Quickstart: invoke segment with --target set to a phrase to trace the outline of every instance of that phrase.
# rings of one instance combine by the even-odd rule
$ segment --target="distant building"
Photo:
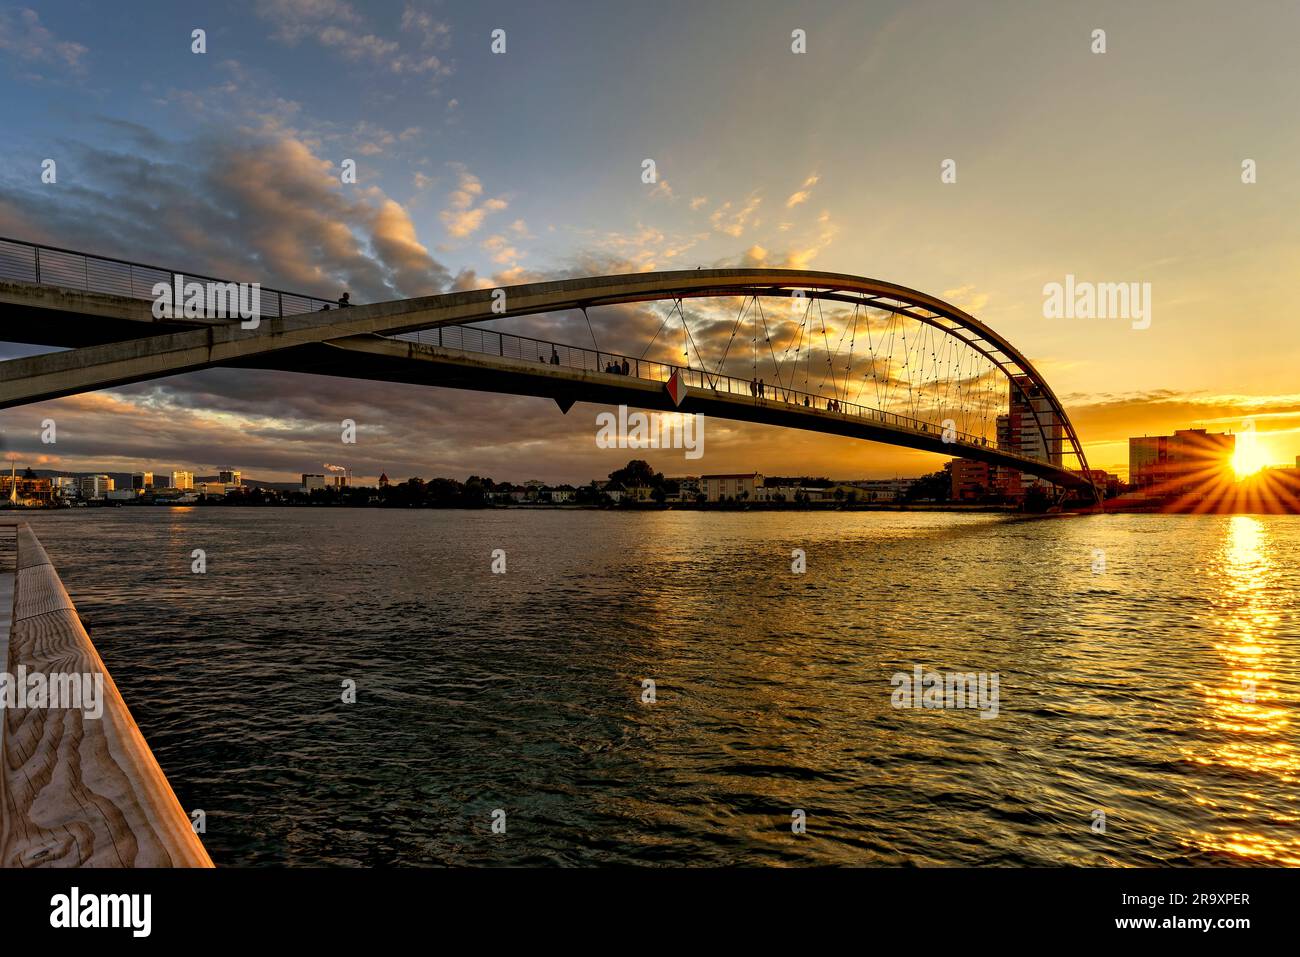
[[[378,479],[378,486],[381,488],[385,488],[390,486],[390,481],[386,473],[381,473]]]
[[[677,488],[676,494],[668,496],[668,501],[672,501],[688,503],[695,502],[701,492],[701,479],[696,476],[683,476],[666,479],[668,483],[676,484]]]
[[[154,477],[152,472],[137,472],[132,474],[131,479],[131,485],[132,489],[137,490],[152,489],[154,485]]]
[[[325,475],[316,473],[301,473],[301,490],[309,492],[313,490],[322,489],[326,487]]]
[[[53,490],[55,495],[61,498],[73,498],[77,496],[79,492],[79,486],[78,481],[75,477],[69,476],[57,476],[52,481]]]
[[[549,488],[545,490],[552,504],[561,504],[569,502],[573,500],[576,490],[571,486],[566,484]]]
[[[37,476],[30,468],[21,475],[16,475],[12,469],[9,474],[0,474],[0,500],[25,505],[40,505],[49,503],[53,496],[53,485],[51,479]]]
[[[80,495],[83,499],[92,500],[100,500],[105,498],[108,492],[114,490],[115,486],[114,480],[104,473],[97,475],[83,476],[78,479]]]
[[[195,491],[201,494],[211,496],[224,496],[227,491],[227,484],[219,481],[217,482],[202,482],[197,484]]]
[[[822,501],[826,489],[818,486],[765,485],[756,486],[751,497],[756,501],[783,503]],[[711,497],[708,501],[715,501]]]
[[[726,500],[757,500],[757,490],[764,487],[764,479],[760,473],[737,473],[731,474],[704,475],[700,477],[708,503]]]
[[[1101,469],[1085,469],[1080,473],[1102,492],[1103,496],[1108,498],[1115,497],[1120,494],[1123,484],[1117,474],[1107,472]]]
[[[173,471],[171,474],[171,487],[180,490],[194,490],[194,476],[192,472],[186,471]]]
[[[858,502],[895,502],[903,499],[913,480],[897,478],[878,480],[865,480],[854,484],[860,491]]]
[[[1205,429],[1175,430],[1173,435],[1133,437],[1129,438],[1129,483],[1135,489],[1151,494],[1183,494],[1212,484],[1227,471],[1236,447],[1236,437],[1230,434],[1208,433]]]
[[[219,469],[218,474],[217,481],[226,486],[240,486],[242,483],[242,475],[241,471],[232,469]]]
[[[838,502],[855,503],[861,500],[860,490],[856,485],[848,483],[837,483],[823,490],[825,497]]]
[[[973,502],[985,500],[995,489],[996,467],[984,462],[961,458],[950,461],[951,499],[956,502]]]
[[[123,502],[136,500],[142,493],[142,489],[133,488],[129,489],[110,489],[104,496],[106,500],[111,501]]]
[[[349,487],[349,476],[345,473],[332,473],[327,478],[326,487],[336,490],[341,490]]]

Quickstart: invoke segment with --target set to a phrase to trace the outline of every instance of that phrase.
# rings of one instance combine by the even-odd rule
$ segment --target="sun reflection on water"
[[[1274,584],[1273,550],[1266,525],[1255,517],[1242,515],[1229,518],[1222,546],[1211,572],[1218,580],[1219,597],[1213,620],[1221,639],[1213,645],[1223,661],[1222,677],[1214,684],[1199,684],[1208,709],[1202,722],[1218,743],[1210,753],[1189,754],[1188,759],[1203,765],[1264,776],[1268,792],[1286,791],[1300,776],[1300,756],[1289,735],[1290,720],[1281,695],[1276,667],[1280,646],[1277,634],[1280,617],[1270,591]],[[1196,844],[1207,850],[1245,858],[1256,863],[1300,865],[1300,838],[1283,839],[1265,834],[1227,830],[1196,835]],[[1261,806],[1262,796],[1245,787],[1229,802],[1202,794],[1197,802],[1222,816],[1250,810],[1253,816],[1265,816],[1280,828],[1294,826],[1297,815]]]

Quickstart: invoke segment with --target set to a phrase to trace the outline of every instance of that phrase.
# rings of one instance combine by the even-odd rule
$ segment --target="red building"
[[[956,501],[983,501],[994,491],[994,478],[997,468],[986,463],[969,459],[957,458],[949,463],[951,486],[951,500]]]
[[[1228,469],[1236,447],[1235,435],[1207,433],[1205,429],[1175,430],[1174,435],[1133,437],[1129,441],[1129,483],[1133,488],[1156,494],[1184,494],[1211,484]]]

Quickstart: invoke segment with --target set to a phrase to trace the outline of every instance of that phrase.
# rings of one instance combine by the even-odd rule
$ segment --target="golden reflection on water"
[[[1227,520],[1223,542],[1212,570],[1219,592],[1213,621],[1220,637],[1214,646],[1223,659],[1224,671],[1216,685],[1200,684],[1208,708],[1204,723],[1221,743],[1209,754],[1187,755],[1198,764],[1228,768],[1261,776],[1234,795],[1231,803],[1203,795],[1197,800],[1215,814],[1233,814],[1245,811],[1271,819],[1276,826],[1294,826],[1297,815],[1266,808],[1276,803],[1278,794],[1288,795],[1300,771],[1300,756],[1288,736],[1289,718],[1279,703],[1278,675],[1273,668],[1281,650],[1277,632],[1280,617],[1270,593],[1276,572],[1271,556],[1274,552],[1266,524],[1253,516],[1237,515]],[[1234,831],[1196,835],[1196,843],[1204,849],[1246,858],[1255,864],[1300,865],[1300,838],[1282,839],[1263,834]]]

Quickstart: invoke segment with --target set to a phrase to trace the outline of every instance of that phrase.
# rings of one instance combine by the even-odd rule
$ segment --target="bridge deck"
[[[68,688],[58,676],[75,676],[79,682],[103,680],[98,700],[103,715],[93,716],[97,708],[67,707],[67,699],[29,707],[4,707],[0,718],[0,866],[20,868],[46,866],[122,867],[213,866],[83,626],[45,550],[27,524],[0,524],[0,636],[3,671],[14,679],[41,675],[44,682]]]
[[[825,396],[767,386],[765,398],[749,394],[749,381],[642,360],[629,359],[629,375],[607,373],[591,367],[593,356],[611,360],[619,356],[555,344],[558,350],[572,350],[555,365],[548,359],[550,343],[526,339],[542,349],[532,358],[517,358],[478,348],[473,334],[495,335],[486,330],[457,327],[443,327],[440,339],[458,344],[439,346],[403,338],[353,337],[264,357],[241,366],[500,393],[553,398],[566,410],[576,400],[669,412],[702,413],[714,417],[846,436],[954,456],[962,456],[1042,476],[1067,487],[1085,487],[1084,478],[1061,467],[997,448],[976,436],[958,432],[946,442],[940,430],[920,420],[841,401],[832,411]],[[681,407],[675,406],[663,385],[675,368],[689,388]]]

